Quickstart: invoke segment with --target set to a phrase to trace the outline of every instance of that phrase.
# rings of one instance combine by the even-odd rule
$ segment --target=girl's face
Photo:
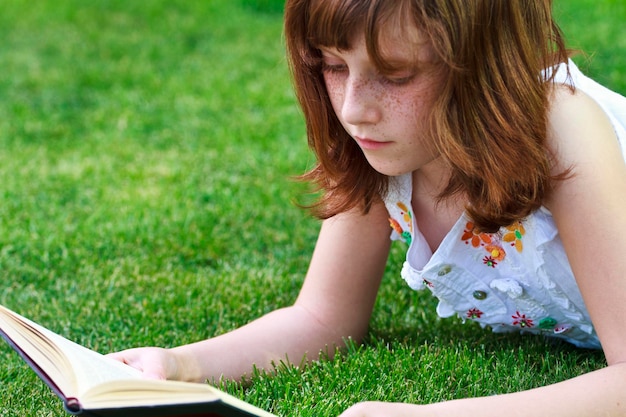
[[[394,176],[418,170],[437,158],[437,154],[426,138],[426,123],[443,81],[440,66],[436,65],[435,53],[430,45],[416,34],[408,41],[406,36],[400,37],[389,34],[380,45],[386,60],[395,70],[382,74],[369,57],[363,36],[356,38],[348,51],[330,47],[320,47],[323,63],[322,70],[327,90],[335,113],[344,128],[360,147],[371,166],[382,174]]]

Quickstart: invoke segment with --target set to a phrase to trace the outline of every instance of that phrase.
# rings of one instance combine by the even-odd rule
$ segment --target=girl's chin
[[[386,176],[393,177],[404,175],[413,172],[413,169],[397,169],[400,167],[394,166],[379,166],[372,164],[369,165],[379,173]]]
[[[383,175],[392,177],[396,176],[400,176],[414,171],[415,168],[400,164],[396,161],[383,160],[382,158],[374,158],[365,156],[369,164],[374,170]]]

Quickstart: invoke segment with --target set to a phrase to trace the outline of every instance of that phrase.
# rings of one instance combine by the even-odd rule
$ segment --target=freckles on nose
[[[346,88],[346,97],[350,97],[354,100],[363,100],[371,97],[376,95],[380,95],[380,92],[377,92],[373,82],[363,79],[356,79],[352,81],[347,83]]]
[[[346,121],[352,123],[373,122],[378,116],[378,107],[382,102],[384,94],[370,81],[361,79],[357,79],[347,83],[343,92],[341,112]]]

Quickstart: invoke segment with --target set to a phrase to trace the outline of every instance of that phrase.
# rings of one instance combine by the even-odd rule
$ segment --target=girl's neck
[[[447,184],[450,174],[446,166],[440,160],[436,160],[426,166],[412,173],[413,183],[412,206],[417,226],[429,244],[431,250],[435,251],[460,217],[464,210],[465,202],[462,197],[452,197],[440,202],[437,197],[443,190]]]
[[[441,193],[446,186],[450,177],[451,173],[450,169],[446,166],[441,157],[439,157],[412,173],[413,195],[427,196],[434,199]]]

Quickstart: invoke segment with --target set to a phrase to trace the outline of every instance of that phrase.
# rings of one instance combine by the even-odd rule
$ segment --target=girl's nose
[[[349,77],[345,86],[342,110],[342,117],[345,122],[353,125],[374,124],[381,120],[381,106],[379,94],[377,94],[373,82],[366,79]]]

